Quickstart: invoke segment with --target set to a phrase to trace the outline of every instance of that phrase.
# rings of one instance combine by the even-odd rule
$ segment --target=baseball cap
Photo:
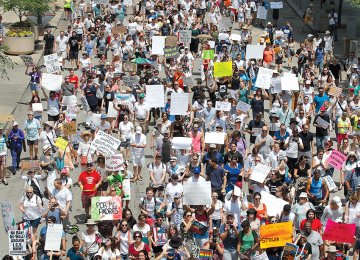
[[[137,134],[141,134],[142,133],[142,129],[141,126],[137,126],[136,128],[136,132]]]
[[[308,198],[307,194],[305,193],[307,192],[302,192],[299,196],[299,198]]]
[[[326,111],[326,109],[323,105],[320,109],[320,111]]]
[[[195,174],[200,174],[200,168],[198,167],[194,169],[193,172]]]
[[[170,159],[170,161],[177,161],[177,157],[172,156]]]
[[[139,93],[139,98],[144,98],[145,96],[144,92],[143,94],[142,92],[140,95]]]
[[[174,194],[174,198],[181,198],[181,193],[177,192]]]

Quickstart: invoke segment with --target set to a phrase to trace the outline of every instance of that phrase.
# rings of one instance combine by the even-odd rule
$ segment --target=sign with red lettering
[[[336,169],[340,170],[345,162],[347,158],[347,156],[336,150],[332,150],[332,151],[327,161],[329,165],[333,166]]]
[[[333,221],[330,219],[328,219],[325,231],[323,235],[323,239],[326,240],[334,241],[338,242],[351,243],[351,245],[354,241],[354,237],[356,229],[356,224],[349,224],[337,223]]]

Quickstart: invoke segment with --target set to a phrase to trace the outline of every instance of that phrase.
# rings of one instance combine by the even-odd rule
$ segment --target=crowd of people
[[[284,247],[261,248],[261,226],[292,221],[292,243],[297,245],[296,259],[346,259],[350,253],[358,260],[360,245],[360,166],[358,162],[360,155],[360,110],[359,81],[360,61],[353,52],[343,65],[333,56],[335,25],[323,34],[308,34],[305,40],[298,38],[290,22],[273,24],[256,18],[258,7],[270,8],[266,1],[135,1],[112,1],[108,4],[90,4],[84,0],[64,0],[64,17],[69,26],[56,37],[50,28],[44,36],[45,46],[44,55],[57,54],[64,78],[59,91],[49,90],[42,84],[41,67],[28,67],[25,73],[30,77],[29,86],[32,94],[25,122],[12,122],[12,128],[5,134],[4,125],[0,125],[0,179],[4,185],[9,185],[6,176],[7,154],[11,154],[11,172],[25,181],[25,189],[18,205],[23,219],[18,226],[28,231],[26,259],[108,260],[185,259],[198,259],[200,250],[211,250],[211,259],[251,259],[262,254],[270,260],[281,259]],[[124,159],[118,171],[105,171],[106,157],[92,142],[101,131],[122,141],[117,151]],[[120,198],[122,213],[120,218],[101,221],[93,220],[91,199],[104,196]],[[357,225],[353,245],[322,239],[328,220],[340,223]],[[209,205],[188,205],[184,203],[184,188],[188,183],[210,183]],[[153,36],[177,37],[177,54],[169,58],[151,53]],[[56,223],[65,225],[60,251],[45,251],[47,225]],[[186,115],[172,115],[172,95],[190,92]],[[146,85],[160,85],[164,107],[148,107],[149,97],[146,92]],[[80,200],[85,214],[81,227],[69,224],[73,214],[72,203]],[[273,73],[267,88],[257,88],[257,80],[260,68],[272,69]],[[126,193],[125,183],[131,183],[131,189],[145,182],[145,196],[138,201]],[[214,66],[219,62],[232,62],[232,74],[224,77],[215,77]],[[297,77],[300,89],[285,90],[281,78],[286,73]],[[246,58],[247,45],[263,45],[263,59]],[[340,170],[328,161],[334,150],[347,157]],[[279,212],[271,215],[273,205],[263,195],[286,202]],[[190,141],[188,149],[173,149],[173,140],[180,137]],[[179,33],[185,30],[191,30],[191,43],[180,43]],[[66,135],[67,126],[76,121],[77,134]],[[63,101],[75,96],[79,105],[67,106]],[[25,170],[23,157],[29,151],[31,166]],[[56,143],[59,138],[69,143],[63,150]],[[260,169],[268,169],[264,180],[259,182]],[[215,132],[218,139],[209,142],[206,136]],[[66,234],[72,234],[71,247],[67,247]],[[229,109],[217,109],[219,102],[228,104]],[[203,227],[203,232],[195,232],[194,224]],[[81,196],[74,196],[73,189],[81,189]],[[42,97],[46,98],[43,109],[39,109]],[[306,24],[310,18],[310,9],[304,17]],[[230,28],[222,23],[229,18],[231,22]],[[259,38],[253,32],[262,26]],[[213,57],[204,54],[211,50],[215,50]]]

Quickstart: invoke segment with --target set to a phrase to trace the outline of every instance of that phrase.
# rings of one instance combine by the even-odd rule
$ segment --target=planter
[[[7,45],[8,49],[6,53],[14,55],[25,55],[33,53],[35,49],[35,36],[33,35],[34,36],[24,37],[12,37],[4,36],[3,41],[3,45]]]

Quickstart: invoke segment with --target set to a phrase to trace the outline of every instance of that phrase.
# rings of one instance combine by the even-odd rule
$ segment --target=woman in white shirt
[[[337,196],[336,196],[332,198],[332,200],[328,203],[330,204],[326,206],[321,217],[321,221],[324,229],[324,231],[328,220],[329,219],[330,219],[335,222],[340,222],[342,223],[343,212],[342,205],[340,198]]]
[[[125,159],[128,160],[130,152],[130,141],[131,137],[134,133],[134,126],[132,122],[130,121],[129,120],[129,116],[127,115],[124,116],[124,121],[121,121],[119,124],[119,128],[118,137],[121,141],[120,148],[120,150],[123,154],[124,150],[126,151],[125,155]]]
[[[83,131],[82,135],[81,133],[81,138],[83,138],[83,141],[79,143],[79,147],[77,152],[79,157],[79,161],[82,167],[84,167],[84,169],[83,169],[84,171],[87,163],[92,163],[93,161],[92,155],[94,152],[91,148],[91,143],[90,139],[91,133],[88,131]]]
[[[219,229],[220,227],[221,221],[224,217],[223,209],[223,205],[222,201],[218,200],[218,196],[217,192],[213,192],[211,196],[212,200],[217,202],[215,204],[215,209],[211,216],[212,226],[213,230],[215,228]]]
[[[120,251],[116,247],[115,239],[112,237],[110,237],[105,240],[104,246],[100,248],[98,252],[95,256],[101,256],[102,258],[102,260],[120,260]]]
[[[44,123],[44,131],[41,132],[39,140],[42,144],[43,148],[46,145],[53,147],[56,141],[57,136],[56,135],[53,129],[54,125],[54,122],[52,121],[48,121]]]

